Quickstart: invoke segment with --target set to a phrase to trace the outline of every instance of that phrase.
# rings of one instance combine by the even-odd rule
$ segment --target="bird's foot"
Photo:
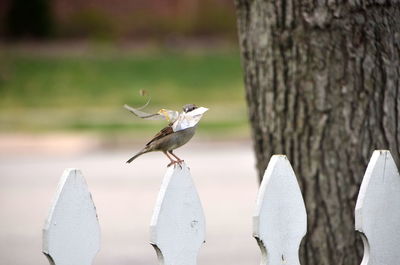
[[[182,165],[184,162],[184,160],[179,159],[178,158],[177,163],[182,170]]]
[[[178,163],[178,161],[172,161],[166,166],[169,167]]]
[[[179,160],[175,161],[172,161],[166,166],[169,167],[173,165],[177,165],[175,164],[179,165],[179,166],[182,170],[182,163],[185,161],[183,160]]]

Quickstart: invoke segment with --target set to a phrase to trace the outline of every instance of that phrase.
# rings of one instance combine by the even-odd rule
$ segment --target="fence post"
[[[299,247],[302,239],[306,233],[307,227],[307,219],[304,201],[293,170],[286,156],[282,155],[273,155],[265,172],[259,191],[257,199],[255,215],[253,217],[253,235],[256,239],[262,252],[262,258],[261,265],[279,265],[283,264],[296,265],[300,264],[298,255]]]
[[[157,253],[158,259],[161,265],[195,265],[197,262],[197,257],[199,250],[205,239],[205,219],[200,200],[195,187],[189,170],[184,163],[181,168],[178,164],[177,166],[168,168],[163,180],[157,200],[150,227],[150,241]]]
[[[100,230],[95,207],[90,194],[86,183],[80,171],[76,169],[66,169],[63,174],[60,181],[47,219],[43,229],[43,252],[48,259],[51,265],[90,265],[100,246]]]
[[[395,265],[400,264],[400,175],[395,163],[389,151],[385,150],[379,150],[374,152],[369,163],[361,185],[356,205],[355,214],[355,229],[362,233],[362,237],[364,245],[364,255],[361,265],[372,265],[376,264],[383,265]]]

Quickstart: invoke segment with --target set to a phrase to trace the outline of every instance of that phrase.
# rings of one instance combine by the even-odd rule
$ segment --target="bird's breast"
[[[158,140],[153,143],[152,148],[153,150],[157,150],[166,151],[173,150],[185,144],[194,136],[197,125],[186,129],[175,132],[164,137]]]

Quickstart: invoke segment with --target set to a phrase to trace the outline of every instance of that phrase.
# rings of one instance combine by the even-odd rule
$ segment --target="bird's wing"
[[[174,131],[171,125],[173,124],[168,125],[168,126],[164,128],[153,137],[146,145],[147,146],[151,144],[151,143],[164,137],[170,134],[174,133]]]

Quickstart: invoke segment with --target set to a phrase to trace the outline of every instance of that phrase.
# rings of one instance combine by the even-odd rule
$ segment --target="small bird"
[[[185,144],[194,136],[197,125],[203,115],[208,109],[203,107],[199,107],[194,104],[188,104],[183,107],[183,112],[162,109],[155,114],[149,114],[137,109],[131,107],[127,105],[124,105],[125,108],[137,116],[143,119],[164,119],[169,122],[168,126],[164,128],[158,133],[146,144],[144,148],[127,161],[127,163],[131,163],[136,158],[146,153],[156,151],[162,151],[167,156],[170,161],[168,167],[175,164],[180,164],[184,161],[174,154],[172,151]],[[171,154],[176,160],[170,157]]]

